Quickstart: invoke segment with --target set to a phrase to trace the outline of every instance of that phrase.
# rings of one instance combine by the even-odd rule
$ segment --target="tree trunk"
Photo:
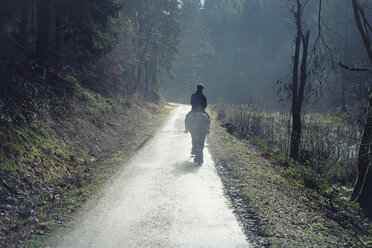
[[[359,5],[358,1],[356,0],[352,0],[354,12],[354,14],[358,29],[360,33],[366,50],[370,61],[372,64],[372,51],[371,42],[369,38],[368,29],[369,28],[365,27],[367,21],[366,19],[362,20],[365,22],[363,23],[362,23],[360,15],[365,13],[363,11],[363,10]]]
[[[300,111],[298,107],[293,107],[292,105],[292,129],[291,133],[290,152],[290,157],[295,160],[297,161],[299,158],[299,152],[301,136],[301,115]]]
[[[341,94],[340,107],[340,111],[341,113],[345,113],[346,111],[346,98],[347,90],[346,92],[347,83],[346,72],[344,71],[342,71],[341,86]],[[342,58],[343,56],[343,61],[346,61],[349,56],[348,55],[350,54],[347,54],[348,48],[351,45],[346,41],[348,41],[350,25],[346,25],[344,30],[343,45],[343,53]]]
[[[360,204],[360,205],[363,209],[366,216],[370,219],[372,219],[372,171],[372,166],[371,162],[370,162],[367,169],[364,180],[362,189],[359,196],[357,200]]]
[[[141,79],[142,73],[142,69],[141,64],[138,65],[137,78],[135,84],[133,87],[132,92],[131,90],[130,95],[133,95],[136,91],[138,85]]]
[[[31,2],[31,27],[34,28],[35,26],[36,21],[34,20],[36,19],[35,16],[35,11],[36,7],[35,6],[35,1],[37,0],[31,0],[30,4]]]
[[[151,68],[148,64],[148,61],[146,64],[146,76],[145,83],[146,81],[146,86],[144,94],[145,99],[147,96],[148,91],[149,87],[150,80],[151,74]]]
[[[302,12],[301,1],[297,0],[297,12],[295,13],[297,30],[295,44],[295,52],[293,60],[292,89],[292,104],[291,108],[292,114],[292,127],[290,149],[290,157],[294,159],[294,160],[298,160],[299,156],[299,151],[301,132],[301,110],[298,104],[298,98],[299,64],[300,53],[302,32],[302,25],[301,20]]]
[[[359,203],[363,209],[368,218],[372,218],[372,150],[372,94],[370,94],[368,103],[368,107],[366,113],[364,126],[360,144],[358,158],[358,175],[351,198]],[[372,44],[369,35],[367,26],[369,26],[368,20],[365,18],[364,11],[360,6],[358,0],[352,0],[353,5],[354,15],[358,29],[363,41],[370,61],[372,64]],[[364,21],[362,23],[361,17]]]
[[[370,219],[372,216],[372,159],[371,161],[372,155],[372,93],[369,98],[369,103],[368,108],[365,119],[364,128],[361,139],[358,157],[358,175],[351,198],[353,200],[359,202],[364,211]]]
[[[132,95],[134,94],[136,90],[141,78],[142,72],[141,70],[142,66],[141,66],[145,57],[150,41],[151,38],[153,33],[153,24],[151,24],[151,27],[148,35],[146,39],[145,45],[140,58],[138,65],[138,70],[137,79],[132,91],[131,94]],[[142,43],[140,39],[139,41],[141,43]],[[138,46],[141,47],[141,45]]]
[[[29,0],[22,0],[21,4],[21,8],[20,25],[20,44],[24,47],[22,48],[26,48],[27,44],[28,28],[28,22],[29,4]]]
[[[56,10],[55,17],[55,50],[59,57],[61,42],[61,5],[59,1],[57,1],[55,5],[55,12]]]
[[[340,111],[341,113],[345,113],[346,111],[346,79],[345,74],[346,73],[342,72],[341,91],[341,99],[340,104],[341,106]]]
[[[5,9],[4,6],[1,6],[0,9],[0,29],[2,30],[4,27],[16,14],[19,8],[20,2],[20,0],[14,0],[12,1],[8,1],[7,6]],[[1,2],[4,3],[4,2],[5,1]]]
[[[156,60],[153,67],[152,80],[152,84],[153,88],[157,89],[158,88],[157,81],[157,62]]]
[[[50,29],[50,0],[39,0],[38,3],[38,10],[37,14],[38,20],[37,31],[37,35],[36,48],[35,55],[41,64],[45,64],[47,62],[48,58],[49,33]]]

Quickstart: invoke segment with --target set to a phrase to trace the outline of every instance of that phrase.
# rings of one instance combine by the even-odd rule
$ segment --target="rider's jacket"
[[[207,107],[207,100],[205,96],[206,95],[203,95],[202,91],[197,90],[194,94],[192,94],[191,98],[191,102],[192,110],[190,111],[197,112],[204,112],[206,107]]]

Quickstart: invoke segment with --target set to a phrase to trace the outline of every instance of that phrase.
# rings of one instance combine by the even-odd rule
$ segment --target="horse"
[[[200,164],[204,163],[203,162],[203,152],[205,140],[206,136],[209,131],[209,127],[210,123],[209,116],[204,112],[191,112],[186,116],[185,123],[186,130],[190,132],[192,139],[192,149],[191,154],[195,155],[194,162]]]

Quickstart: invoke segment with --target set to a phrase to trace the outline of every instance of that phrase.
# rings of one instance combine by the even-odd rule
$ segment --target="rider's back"
[[[207,100],[205,96],[206,95],[203,95],[202,91],[197,90],[194,94],[192,94],[191,98],[191,102],[192,110],[190,111],[197,112],[204,112],[206,107],[207,107]]]

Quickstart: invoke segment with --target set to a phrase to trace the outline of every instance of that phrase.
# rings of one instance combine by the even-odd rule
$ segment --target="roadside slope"
[[[212,155],[216,162],[219,173],[225,183],[226,192],[231,198],[236,211],[248,234],[255,230],[262,238],[261,246],[280,247],[350,247],[350,238],[336,222],[327,217],[327,213],[317,199],[312,197],[309,193],[288,181],[282,174],[279,168],[274,166],[271,161],[265,158],[250,144],[242,141],[227,133],[224,128],[214,121],[211,130],[208,141]],[[252,223],[252,214],[256,216],[256,222]]]
[[[63,94],[51,96],[59,100],[58,104],[50,106],[49,111],[44,111],[35,119],[31,122],[10,122],[1,126],[0,131],[0,232],[0,247],[22,247],[33,241],[41,242],[47,234],[65,221],[67,215],[72,212],[78,207],[116,170],[118,165],[123,163],[132,153],[146,142],[166,117],[168,112],[167,108],[138,99],[134,98],[130,100],[122,98],[118,99],[105,98],[82,87],[72,80],[61,82]]]

